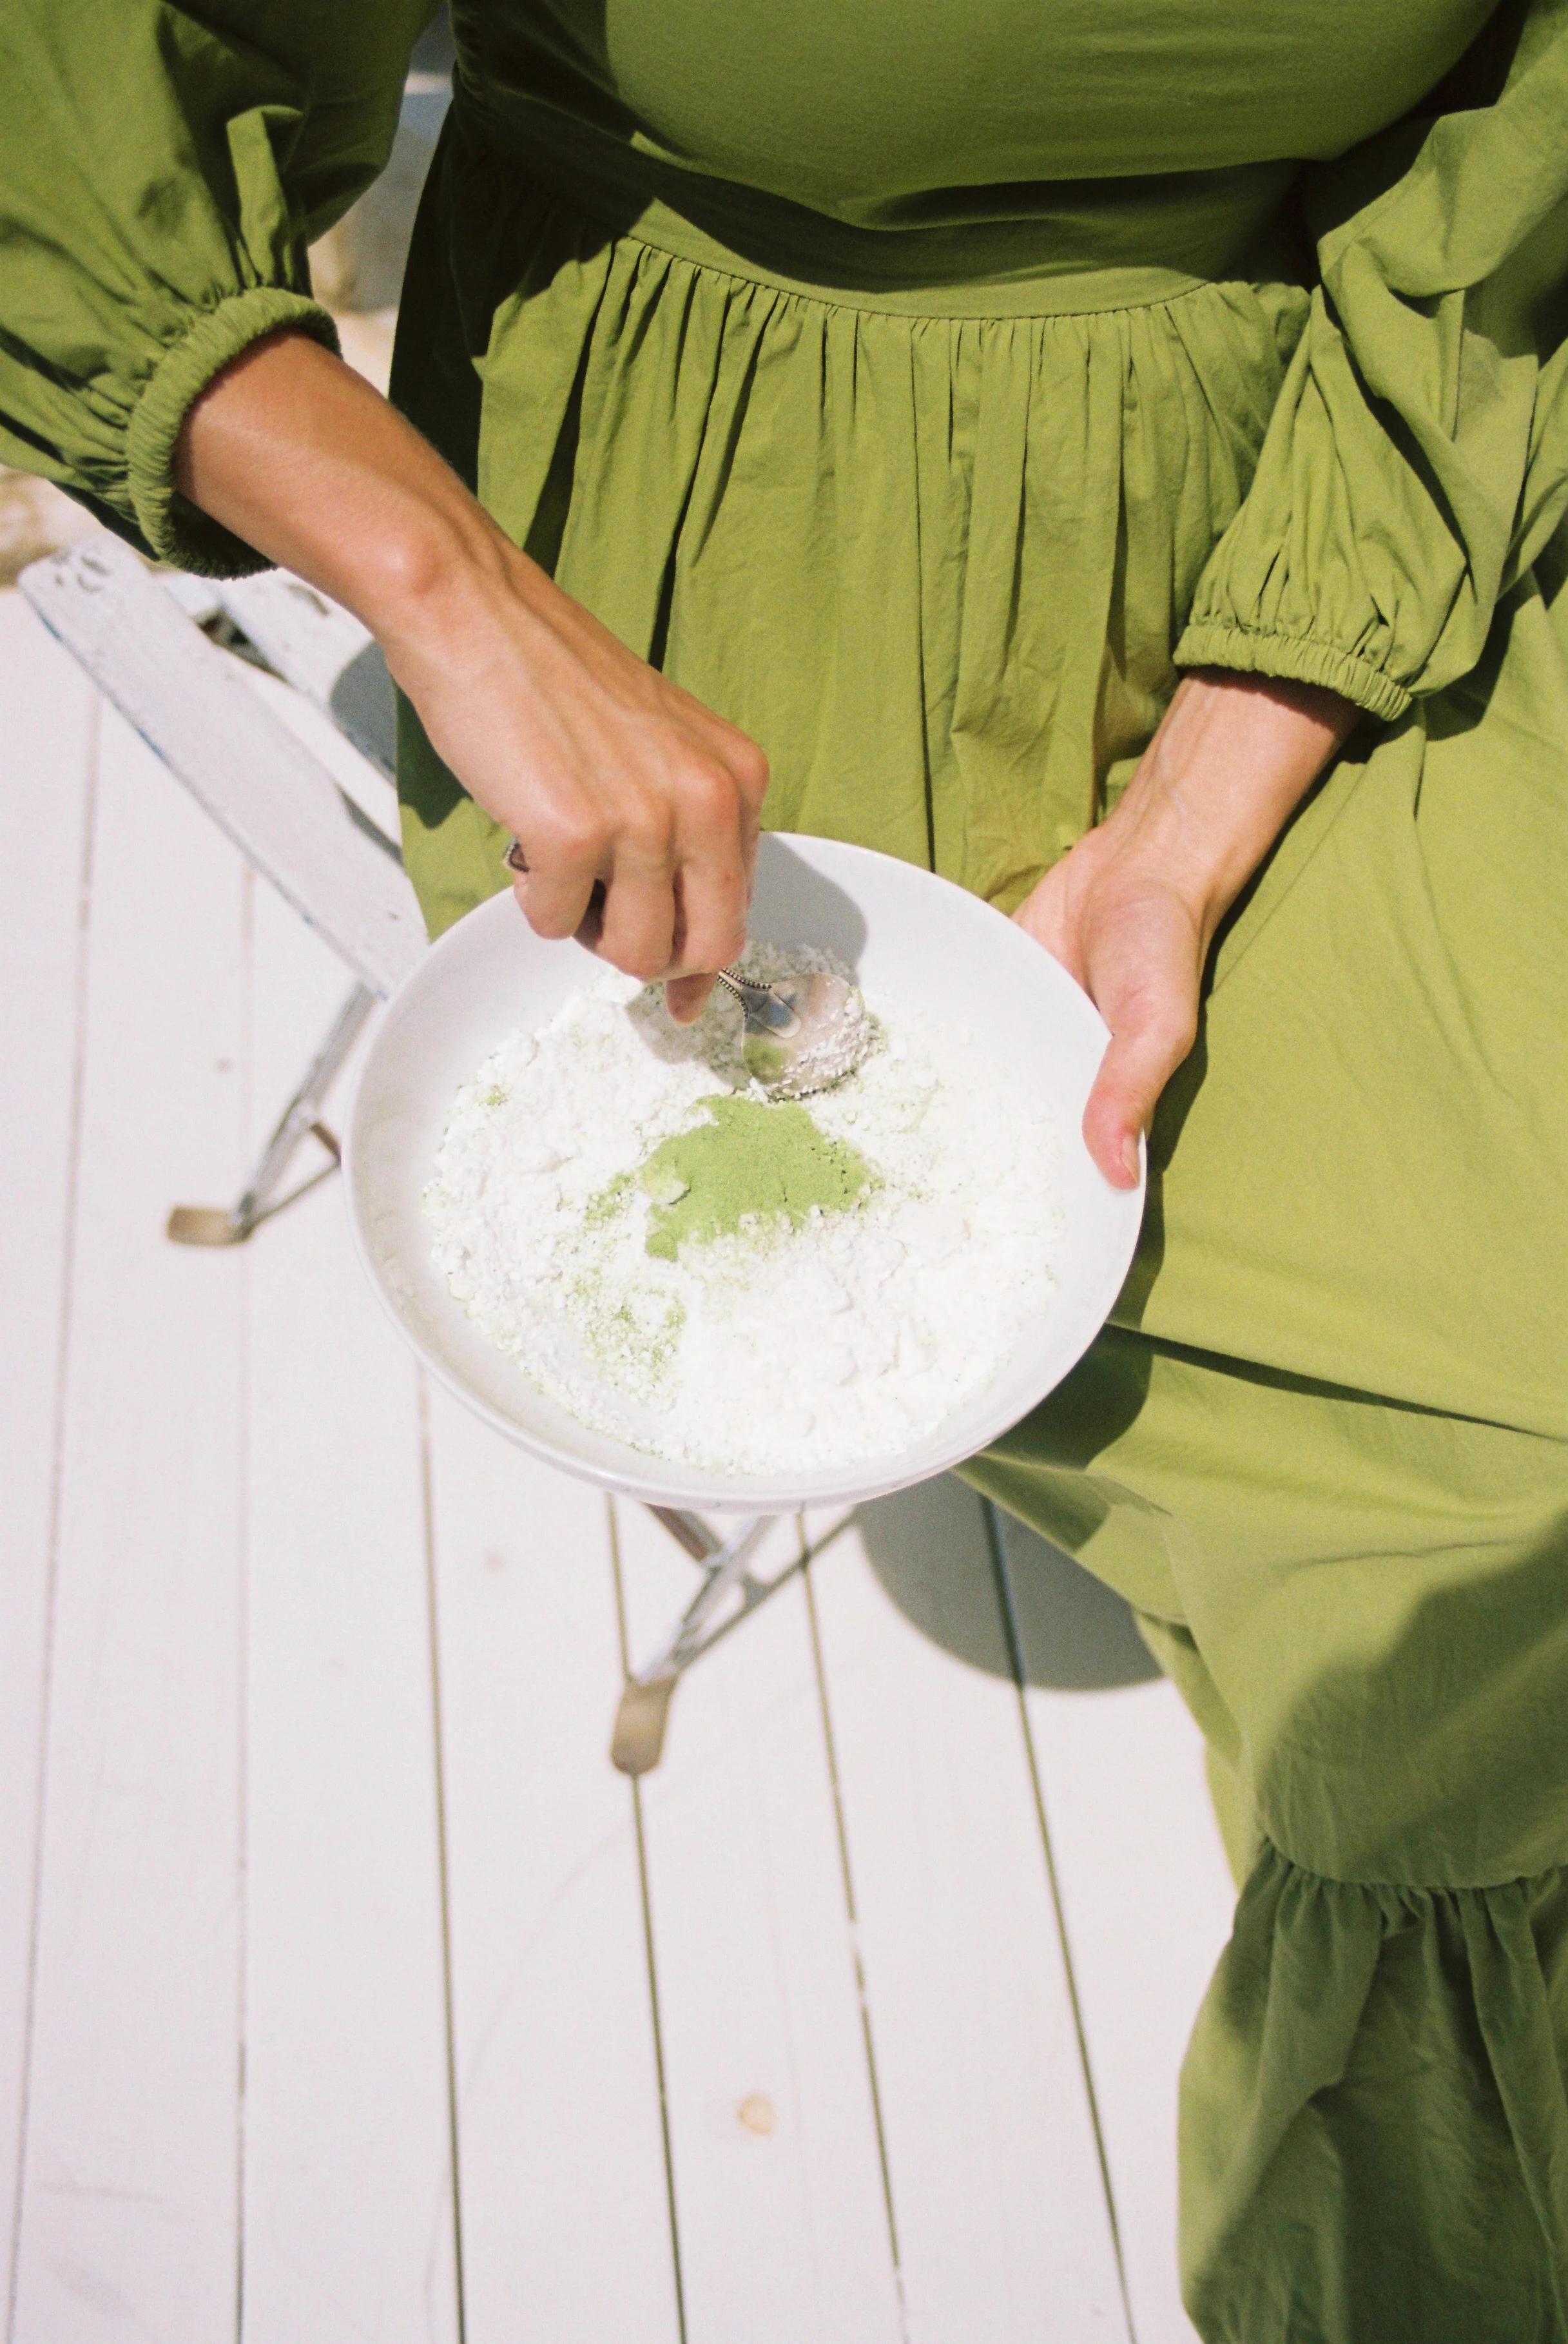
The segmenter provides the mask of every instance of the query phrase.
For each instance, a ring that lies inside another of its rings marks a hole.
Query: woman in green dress
[[[1568,4],[1473,0],[460,0],[458,95],[427,190],[403,304],[390,409],[339,364],[303,251],[382,164],[423,0],[12,0],[0,26],[0,454],[56,478],[149,553],[220,575],[284,560],[373,625],[406,695],[400,759],[407,863],[436,930],[499,885],[505,834],[523,841],[527,917],[671,985],[683,1014],[738,941],[758,818],[927,861],[1017,915],[1090,987],[1114,1033],[1087,1137],[1113,1181],[1150,1116],[1150,1205],[1140,1256],[1106,1334],[1051,1400],[969,1468],[972,1479],[1122,1590],[1202,1724],[1241,1899],[1184,2073],[1182,2252],[1188,2303],[1209,2344],[1536,2344],[1568,2328]]]

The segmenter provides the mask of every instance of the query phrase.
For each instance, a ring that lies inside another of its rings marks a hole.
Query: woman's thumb
[[[1112,1185],[1124,1189],[1136,1187],[1138,1176],[1138,1140],[1148,1127],[1163,1086],[1191,1049],[1196,1031],[1195,1017],[1181,1005],[1173,1003],[1142,1010],[1124,1025],[1116,1024],[1086,1107],[1082,1133],[1092,1157]]]

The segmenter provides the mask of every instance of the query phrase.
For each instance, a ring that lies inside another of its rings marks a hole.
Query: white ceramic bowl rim
[[[545,944],[532,935],[509,894],[493,897],[445,933],[396,991],[375,1031],[359,1081],[345,1147],[345,1187],[357,1248],[380,1299],[434,1377],[496,1429],[545,1460],[609,1489],[662,1505],[759,1512],[862,1501],[950,1469],[989,1444],[1046,1397],[1080,1359],[1113,1307],[1135,1250],[1145,1190],[1116,1191],[1095,1168],[1080,1137],[1081,1112],[1109,1036],[1087,995],[1021,929],[975,896],[922,869],[858,846],[771,833],[762,840],[751,921],[753,935],[780,943],[809,941],[835,948],[873,991],[909,1003],[911,1013],[957,1020],[1009,1076],[1051,1101],[1058,1116],[1064,1231],[1053,1266],[1057,1286],[1044,1317],[983,1394],[904,1452],[811,1476],[722,1475],[650,1455],[587,1428],[531,1388],[517,1367],[474,1328],[435,1270],[420,1202],[456,1089],[508,1033],[544,1023],[566,995],[603,969],[576,944]]]

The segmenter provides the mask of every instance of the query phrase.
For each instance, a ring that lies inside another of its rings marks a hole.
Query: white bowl
[[[975,1454],[1030,1410],[1077,1363],[1108,1315],[1133,1257],[1145,1191],[1115,1191],[1093,1165],[1081,1138],[1081,1116],[1108,1033],[1088,997],[1041,947],[986,903],[922,869],[868,850],[825,840],[771,834],[762,840],[750,924],[754,937],[782,944],[810,942],[835,949],[869,988],[922,1018],[956,1020],[1022,1093],[1048,1102],[1058,1118],[1063,1225],[1049,1305],[990,1386],[926,1438],[900,1452],[812,1476],[722,1475],[649,1455],[584,1426],[534,1388],[469,1319],[433,1266],[421,1199],[456,1090],[510,1032],[541,1026],[567,995],[603,968],[575,943],[543,943],[531,933],[509,893],[486,902],[441,937],[393,995],[367,1055],[350,1121],[344,1171],[351,1220],[361,1258],[388,1310],[435,1376],[494,1427],[562,1470],[657,1504],[762,1512],[862,1500],[922,1480]],[[765,1329],[759,1329],[758,1405],[767,1399]]]

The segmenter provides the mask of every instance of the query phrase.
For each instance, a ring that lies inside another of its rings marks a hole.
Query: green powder
[[[824,1136],[803,1105],[791,1101],[763,1101],[744,1094],[718,1094],[698,1102],[708,1119],[662,1142],[639,1172],[640,1184],[654,1202],[645,1245],[649,1255],[673,1260],[683,1244],[739,1234],[747,1217],[798,1228],[814,1208],[835,1213],[853,1207],[877,1177],[855,1149]]]

